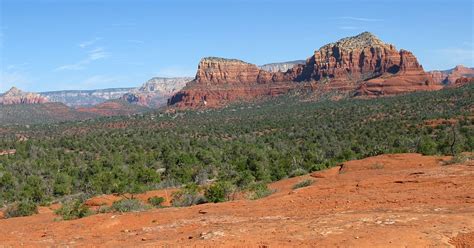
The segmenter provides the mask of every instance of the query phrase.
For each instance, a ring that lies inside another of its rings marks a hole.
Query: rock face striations
[[[15,87],[12,87],[10,90],[1,95],[0,96],[0,104],[4,105],[23,104],[36,104],[49,102],[47,98],[38,94],[34,93],[23,92]]]
[[[174,105],[178,107],[187,107],[191,108],[202,107],[218,107],[230,102],[241,100],[250,100],[264,96],[274,96],[286,93],[295,85],[283,82],[293,81],[287,75],[281,72],[273,73],[260,69],[258,66],[235,59],[228,59],[213,57],[209,57],[201,60],[199,64],[195,79],[187,84],[185,88],[174,95],[168,100],[168,105]]]
[[[400,69],[400,54],[393,45],[385,44],[371,33],[365,32],[353,37],[344,38],[334,43],[328,44],[315,51],[313,56],[308,59],[304,68],[303,72],[299,75],[298,80],[314,80],[318,81],[328,79],[351,81],[358,81],[368,79],[386,72],[397,73]]]
[[[385,43],[369,32],[365,32],[355,36],[342,39],[334,43],[327,44],[318,50],[302,64],[296,63],[286,71],[261,67],[235,59],[225,59],[212,57],[201,59],[195,79],[182,90],[169,99],[168,104],[180,107],[211,107],[220,106],[232,101],[243,100],[248,100],[267,95],[271,96],[283,94],[292,89],[305,85],[319,93],[335,92],[355,96],[364,96],[369,97],[391,95],[422,90],[439,90],[443,85],[433,81],[432,77],[424,71],[417,59],[411,52],[404,50],[397,50],[393,45]]]
[[[470,78],[474,77],[474,68],[469,68],[462,65],[458,65],[454,68],[449,70],[441,71],[432,71],[428,72],[433,81],[437,83],[441,83],[446,85],[450,85],[455,83],[458,79],[463,78]]]
[[[439,86],[430,81],[430,77],[426,74],[414,55],[410,52],[402,49],[399,52],[394,45],[385,43],[374,35],[368,32],[364,32],[356,36],[342,39],[334,43],[328,44],[315,51],[314,55],[307,60],[306,64],[302,67],[302,71],[297,77],[297,81],[316,81],[325,84],[324,90],[349,91],[355,91],[354,95],[365,95],[369,96],[390,95],[420,90],[428,90],[437,89]]]
[[[122,96],[122,99],[126,100],[131,103],[135,103],[139,105],[153,107],[157,107],[166,104],[167,99],[175,93],[183,88],[186,84],[188,82],[193,80],[193,78],[187,77],[166,78],[162,77],[154,77],[143,84],[142,86],[127,93]]]

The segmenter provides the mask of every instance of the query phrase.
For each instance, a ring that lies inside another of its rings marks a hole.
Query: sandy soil
[[[278,191],[269,197],[254,201],[242,200],[217,204],[207,204],[184,208],[166,208],[137,213],[115,214],[100,214],[77,220],[67,221],[55,221],[56,216],[49,209],[42,209],[41,213],[33,216],[0,220],[0,246],[14,246],[125,247],[133,246],[156,247],[166,246],[229,247],[419,247],[474,247],[474,165],[473,161],[462,164],[442,165],[449,157],[422,156],[417,154],[396,154],[379,156],[345,163],[340,166],[310,175],[283,180],[270,185]],[[309,177],[315,182],[308,187],[292,190],[293,185]],[[153,192],[152,195],[162,195],[166,192]]]

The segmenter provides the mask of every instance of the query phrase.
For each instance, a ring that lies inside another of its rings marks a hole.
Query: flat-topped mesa
[[[302,64],[297,63],[290,69],[285,72],[272,72],[263,70],[255,65],[238,60],[210,57],[201,60],[194,82],[186,87],[171,98],[167,104],[179,107],[214,106],[224,105],[232,101],[245,100],[261,96],[283,94],[293,89],[307,85],[313,90],[323,93],[333,92],[345,96],[376,96],[391,95],[423,90],[436,90],[442,88],[440,84],[433,83],[432,78],[425,72],[415,56],[410,52],[403,49],[399,51],[391,44],[385,43],[368,31],[355,36],[341,39],[336,42],[325,45],[318,50]],[[271,87],[279,89],[271,91]],[[258,85],[259,91],[254,90]],[[311,84],[304,84],[304,82],[311,82]]]
[[[209,85],[214,84],[246,84],[253,83],[257,82],[259,71],[258,67],[252,64],[244,62],[240,60],[233,59],[229,59],[214,57],[206,57],[201,60],[199,64],[195,79],[196,83]]]
[[[24,92],[15,87],[12,87],[11,89],[3,94],[0,95],[0,105],[24,104],[33,104],[44,103],[49,102],[47,98],[35,93]]]
[[[235,59],[229,59],[214,57],[206,57],[201,60],[199,64],[195,79],[195,82],[202,85],[221,85],[225,84],[244,85],[249,85],[259,83],[268,83],[280,81],[284,81],[286,78],[282,72],[273,73],[261,69],[256,65]]]

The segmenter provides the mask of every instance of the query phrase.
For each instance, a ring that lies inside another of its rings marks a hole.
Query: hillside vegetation
[[[202,184],[210,180],[239,189],[258,189],[260,184],[327,168],[347,160],[356,159],[387,153],[419,152],[425,154],[448,154],[474,150],[474,123],[473,114],[474,84],[465,87],[432,92],[422,92],[401,96],[368,100],[354,99],[335,101],[305,102],[298,95],[286,96],[259,103],[233,105],[220,110],[190,111],[171,113],[154,112],[128,117],[112,117],[51,125],[35,125],[28,128],[16,127],[8,133],[0,134],[0,150],[16,149],[16,155],[0,156],[0,204],[25,201],[41,204],[62,197],[79,193],[89,195],[108,193],[140,192],[145,190],[188,184],[187,189],[195,189],[190,183]],[[21,141],[17,138],[18,134],[29,138]]]
[[[97,115],[90,113],[81,113],[61,103],[44,103],[40,104],[22,104],[0,105],[0,125],[23,124],[33,124],[48,123],[72,120],[78,120],[97,117]]]

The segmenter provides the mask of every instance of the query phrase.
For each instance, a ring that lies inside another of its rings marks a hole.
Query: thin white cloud
[[[82,70],[86,68],[86,66],[94,61],[106,58],[109,56],[105,49],[101,47],[99,47],[92,50],[88,51],[87,57],[75,63],[71,64],[63,65],[56,68],[55,67],[55,71],[70,70]]]
[[[89,50],[88,56],[88,60],[92,61],[100,59],[105,58],[108,56],[104,49],[100,47],[98,48],[96,48],[90,51]]]
[[[81,42],[78,46],[82,48],[85,48],[93,45],[99,41],[103,39],[100,37],[95,37],[94,39],[86,41]]]
[[[345,30],[358,30],[363,29],[363,28],[355,26],[340,26],[337,28]]]
[[[363,22],[379,22],[383,21],[383,19],[369,18],[362,17],[346,16],[340,16],[342,17],[338,17],[335,19],[344,20],[354,21]]]

